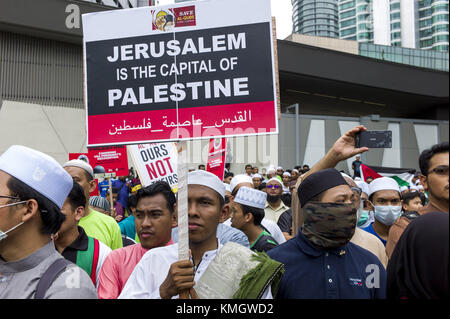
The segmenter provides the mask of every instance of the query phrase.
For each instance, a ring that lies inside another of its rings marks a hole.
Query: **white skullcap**
[[[291,174],[289,172],[285,172],[284,171],[283,176],[291,177]]]
[[[276,170],[282,170],[284,169],[280,166],[276,168],[278,169]]]
[[[385,190],[394,190],[400,193],[400,190],[398,184],[393,178],[387,177],[380,177],[382,178],[377,178],[372,181],[369,185],[369,188],[370,192],[368,195],[370,196],[376,192],[378,191]]]
[[[400,188],[400,192],[404,192],[405,191],[410,189],[406,186],[401,186]]]
[[[271,179],[267,181],[266,185],[273,181],[280,183],[279,184],[283,186],[281,182],[278,178],[275,177],[271,178]]]
[[[61,209],[67,197],[73,186],[73,182],[72,178],[61,166],[55,159],[41,152],[19,145],[13,145],[4,152],[0,157],[0,170],[16,178],[30,187],[57,205]]]
[[[296,169],[293,169],[292,172],[294,172],[298,173],[300,172]]]
[[[215,175],[209,172],[202,170],[196,170],[188,173],[188,185],[200,185],[208,187],[212,189],[218,193],[225,200],[225,187],[222,181]]]
[[[247,175],[243,174],[239,174],[239,175],[234,176],[230,182],[230,187],[231,191],[230,192],[232,193],[234,189],[238,184],[245,183],[251,183],[253,186],[253,181],[251,177]]]
[[[265,207],[267,194],[264,192],[251,188],[244,186],[240,188],[239,189],[234,200],[237,203],[257,208],[264,209]]]
[[[269,167],[267,171],[267,174],[276,173],[276,169],[273,167]]]
[[[345,178],[349,178],[353,180],[354,179],[347,174],[342,172],[341,171],[341,175]]]
[[[224,183],[223,184],[225,187],[225,191],[227,191],[231,193],[230,188],[231,190],[230,185],[231,184]]]
[[[362,190],[362,192],[366,193],[368,195],[370,191],[369,188],[369,184],[363,181],[355,181],[356,185]]]
[[[257,173],[255,174],[254,175],[253,173],[252,178],[260,178],[262,181],[262,175],[261,175]]]
[[[76,159],[75,160],[71,160],[67,162],[63,165],[64,169],[66,167],[76,167],[80,168],[84,170],[94,179],[94,173],[91,165],[82,160]]]

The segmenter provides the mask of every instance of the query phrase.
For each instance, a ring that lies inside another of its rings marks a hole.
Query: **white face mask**
[[[7,233],[11,232],[13,230],[23,224],[25,222],[22,222],[17,225],[13,227],[5,232],[4,233],[1,229],[0,232],[0,241],[6,238],[7,237]],[[18,202],[5,205],[0,206],[0,208],[2,208],[17,205],[22,204],[27,202],[25,201],[20,201],[22,202]]]
[[[402,212],[402,206],[374,206],[374,214],[376,219],[385,225],[390,226],[399,218]]]

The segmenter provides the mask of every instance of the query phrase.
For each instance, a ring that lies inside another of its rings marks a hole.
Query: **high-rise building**
[[[291,0],[293,7],[293,27],[294,33],[298,33],[310,35],[329,37],[335,38],[339,36],[338,15],[337,0]]]
[[[318,32],[318,26],[326,21],[317,16],[318,8],[325,1],[310,1],[292,0],[294,7],[293,23],[295,33],[299,33],[318,36],[337,37],[348,40],[354,40],[359,42],[416,49],[433,49],[439,51],[448,52],[449,40],[449,0],[341,0],[327,1],[330,7],[335,3],[338,17],[338,35],[334,36],[330,33],[325,34]]]
[[[448,51],[449,45],[449,0],[420,0],[418,3],[418,18],[419,40],[419,47],[425,49],[434,49],[440,51]]]

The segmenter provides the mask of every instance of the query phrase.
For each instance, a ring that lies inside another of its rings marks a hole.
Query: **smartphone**
[[[363,132],[356,133],[356,139],[355,146],[358,148],[364,147],[373,148],[392,148],[392,131],[367,131]]]

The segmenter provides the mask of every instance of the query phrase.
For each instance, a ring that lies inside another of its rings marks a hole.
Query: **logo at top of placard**
[[[175,28],[189,26],[196,26],[196,21],[195,6],[188,6],[184,7],[174,8],[162,10],[152,10],[152,30],[167,31],[173,30]]]
[[[152,29],[155,30],[164,31],[168,31],[173,29],[175,24],[174,22],[175,18],[173,14],[170,10],[157,10],[153,11],[152,12],[153,17],[152,22]]]

